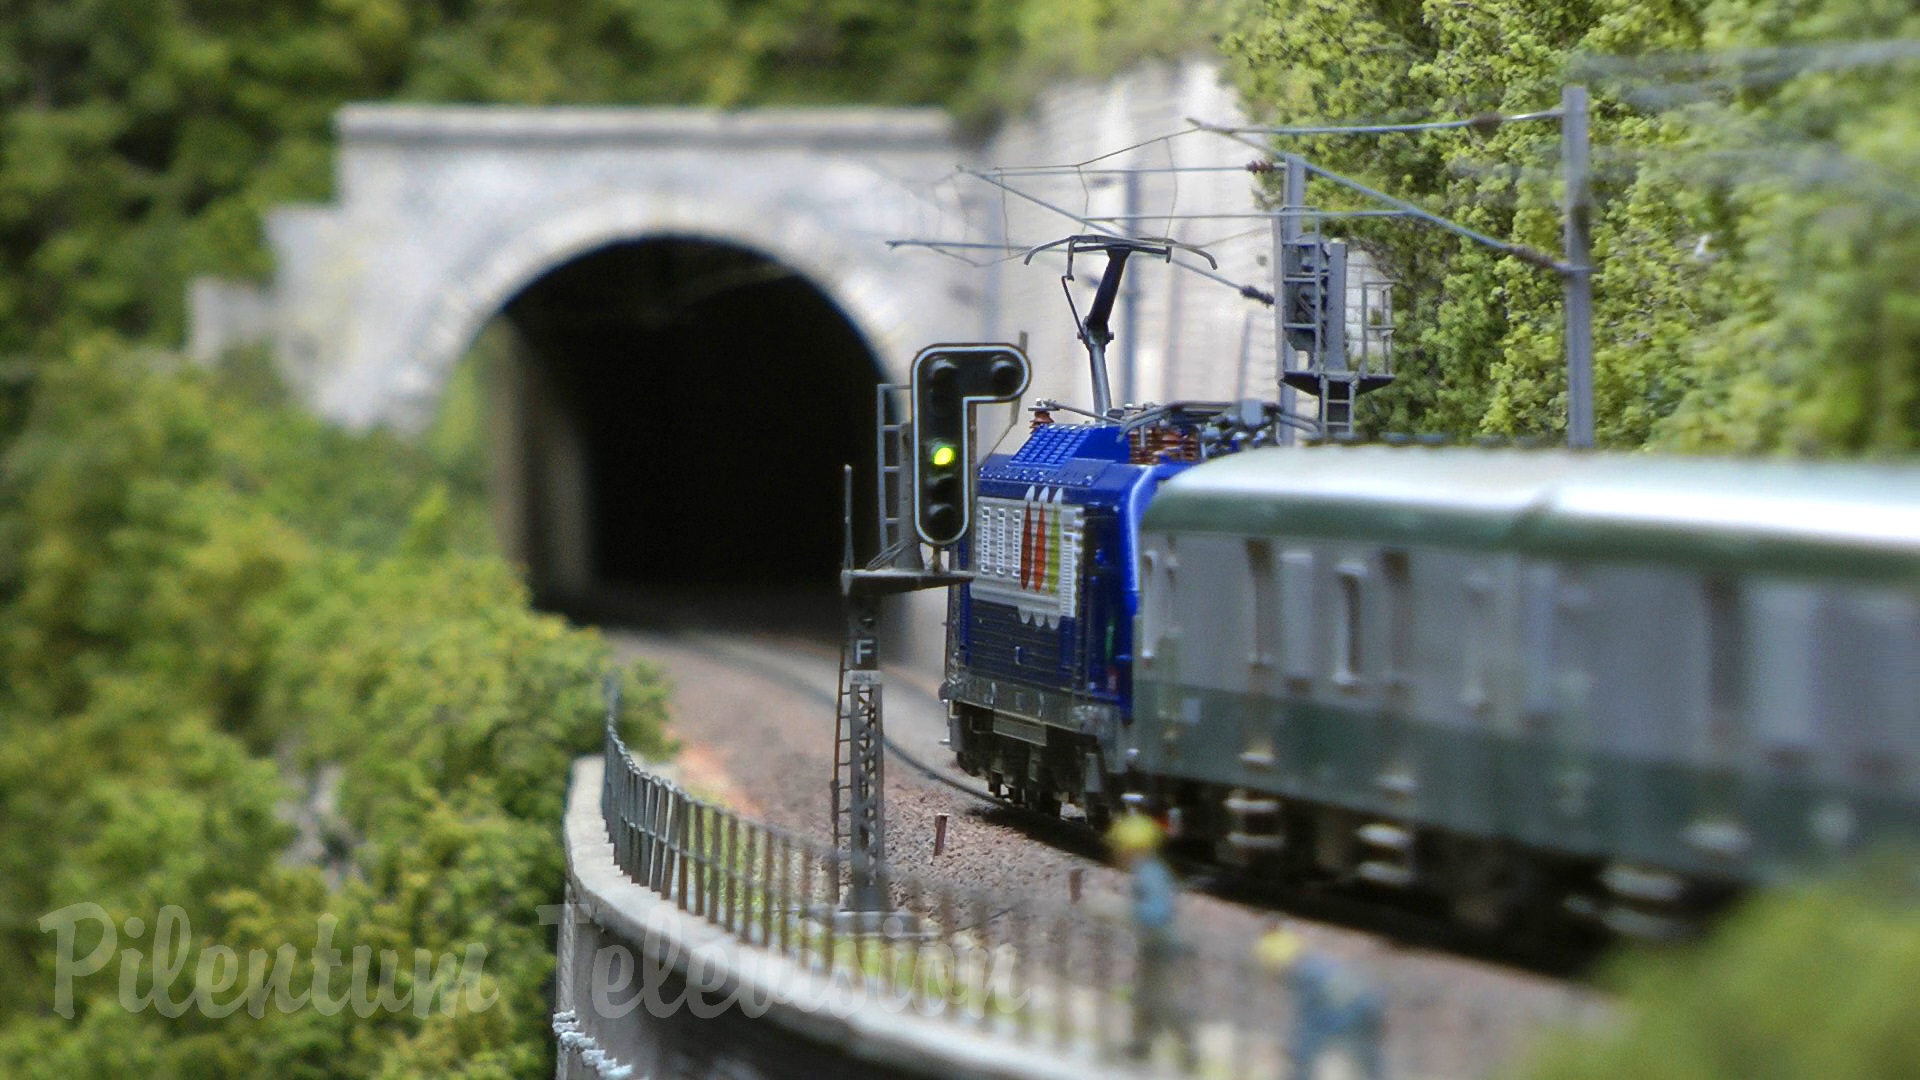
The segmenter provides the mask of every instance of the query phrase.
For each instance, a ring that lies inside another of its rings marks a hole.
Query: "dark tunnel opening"
[[[535,592],[546,605],[595,618],[645,619],[666,609],[670,622],[707,621],[731,604],[761,609],[777,599],[808,610],[801,620],[819,623],[823,599],[834,597],[842,552],[842,466],[856,465],[856,508],[870,503],[876,361],[859,332],[831,299],[804,277],[757,252],[704,239],[660,238],[605,246],[550,271],[511,301],[503,313],[518,335],[527,370],[553,418],[526,431],[526,441],[552,440],[562,426],[585,485],[574,497],[575,539],[549,521],[528,520]],[[573,578],[547,570],[560,555],[552,547],[585,540]],[[560,513],[553,492],[530,491],[529,519]],[[873,528],[870,513],[855,521],[856,545],[865,555]]]

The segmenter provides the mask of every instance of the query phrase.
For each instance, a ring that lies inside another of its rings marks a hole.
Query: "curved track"
[[[1371,974],[1394,1000],[1458,1015],[1458,1022],[1439,1025],[1460,1038],[1459,1059],[1484,1061],[1501,1057],[1542,1027],[1567,1020],[1587,1021],[1606,1008],[1596,994],[1547,972],[1565,971],[1574,957],[1521,957],[1495,943],[1479,942],[1429,913],[1340,889],[1284,891],[1254,886],[1212,869],[1184,864],[1189,891],[1180,898],[1179,921],[1198,961],[1244,962],[1246,945],[1281,912],[1320,950],[1345,959]],[[710,629],[666,632],[609,631],[620,655],[657,665],[675,686],[671,716],[685,782],[784,828],[827,840],[838,643],[819,633],[766,634]],[[960,884],[1019,889],[1063,899],[1073,878],[1082,881],[1084,902],[1124,910],[1128,887],[1126,876],[1104,864],[1101,843],[1076,820],[1047,820],[1012,808],[944,761],[945,709],[936,696],[938,676],[928,672],[890,666],[886,672],[888,860],[904,869]],[[937,858],[931,852],[935,818],[947,817],[947,849]]]
[[[1174,853],[1171,860],[1187,888],[1233,902],[1378,935],[1402,944],[1440,950],[1556,976],[1576,975],[1592,962],[1604,940],[1597,935],[1577,936],[1577,928],[1568,927],[1568,936],[1523,945],[1459,925],[1436,906],[1362,883],[1315,882],[1295,887],[1262,880],[1198,858]],[[1105,855],[1101,839],[1076,818],[1050,819],[1021,808],[1008,799],[990,794],[979,780],[953,768],[941,743],[933,765],[889,734],[883,739],[891,764],[906,768],[926,783],[941,785],[990,810],[989,815],[1029,839],[1085,859],[1101,861]],[[817,684],[818,673],[797,671],[787,662],[771,666],[765,648],[784,648],[815,661],[825,660],[814,643],[789,640],[784,646],[760,644],[725,635],[703,635],[699,639],[714,657],[741,670],[755,671],[789,689],[798,698],[816,703],[822,717],[831,718],[836,702],[834,692]],[[895,698],[905,691],[916,714],[931,709],[944,714],[944,705],[925,687],[926,676],[915,678],[897,669],[888,672]]]

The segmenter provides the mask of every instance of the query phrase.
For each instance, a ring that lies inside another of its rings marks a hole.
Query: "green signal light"
[[[937,468],[945,468],[950,466],[955,462],[957,455],[956,449],[950,444],[942,442],[934,445],[930,452],[929,459],[931,464]]]

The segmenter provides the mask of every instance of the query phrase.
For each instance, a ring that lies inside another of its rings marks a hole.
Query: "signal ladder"
[[[842,647],[836,708],[834,763],[830,807],[835,845],[847,857],[848,879],[842,907],[854,912],[884,912],[889,904],[879,872],[884,862],[883,770],[885,751],[878,631],[882,596],[951,585],[965,578],[925,566],[918,541],[906,521],[910,501],[905,456],[910,424],[889,419],[906,413],[893,398],[907,388],[883,384],[876,389],[877,422],[876,473],[880,554],[863,569],[855,569],[852,533],[853,505],[851,466],[845,472],[842,592],[846,602],[847,632]]]
[[[1351,434],[1356,398],[1392,383],[1391,354],[1392,317],[1390,282],[1363,282],[1357,358],[1346,335],[1348,250],[1345,241],[1329,239],[1303,223],[1318,219],[1306,202],[1306,166],[1298,155],[1283,156],[1283,214],[1275,221],[1276,313],[1277,346],[1281,354],[1280,381],[1284,386],[1317,397],[1321,435],[1335,437]],[[1307,367],[1295,370],[1288,357],[1296,350],[1306,354]],[[1380,340],[1381,356],[1370,355],[1375,338]]]
[[[831,801],[833,834],[836,850],[847,850],[848,842],[858,861],[863,853],[877,865],[883,858],[882,838],[875,825],[883,813],[883,757],[880,674],[877,668],[877,626],[855,613],[850,615],[849,632],[841,650]]]
[[[908,451],[911,423],[903,419],[909,412],[903,397],[909,388],[900,384],[880,384],[875,391],[876,427],[876,511],[879,533],[879,555],[870,568],[883,564],[909,569],[920,569],[922,564],[917,538],[909,533],[905,520],[911,506],[905,458]],[[849,549],[846,557],[851,570],[852,553]]]
[[[904,387],[886,384],[876,388],[876,439],[875,472],[880,553],[861,569],[854,563],[852,467],[845,468],[843,567],[841,585],[847,619],[836,705],[834,769],[831,791],[832,828],[837,846],[846,853],[849,876],[842,906],[850,911],[870,914],[888,909],[884,879],[883,736],[878,629],[883,596],[952,586],[969,580],[967,573],[942,567],[941,544],[957,541],[957,536],[936,543],[931,567],[921,556],[921,536],[933,536],[917,523],[909,533],[906,518],[917,497],[906,463],[914,425],[894,419],[908,413],[895,399]],[[931,346],[915,358],[916,410],[932,410],[916,419],[946,424],[962,416],[969,426],[958,440],[963,459],[971,442],[972,404],[978,401],[1012,401],[1025,389],[1030,375],[1024,354],[1001,345]],[[921,369],[933,370],[931,389],[919,385]],[[951,452],[934,464],[950,470],[954,463]]]
[[[852,791],[862,776],[879,777],[881,748],[872,734],[881,731],[875,628],[858,626],[859,612],[849,591],[849,631],[843,643],[840,660],[830,815],[836,851],[856,836],[857,824],[872,826],[871,820],[853,821],[857,804],[863,819],[880,814],[880,791],[874,791],[870,806]],[[904,533],[907,498],[904,457],[910,424],[897,418],[907,415],[902,396],[908,387],[898,384],[881,384],[875,387],[876,443],[876,512],[880,555],[873,561],[915,568],[921,566],[919,545]],[[844,573],[854,574],[852,531],[852,480],[849,466],[846,485]]]

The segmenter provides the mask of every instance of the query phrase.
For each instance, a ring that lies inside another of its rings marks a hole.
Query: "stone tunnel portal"
[[[489,333],[508,332],[511,373],[493,381],[506,462],[495,461],[508,506],[501,532],[526,563],[541,603],[591,617],[705,619],[742,604],[764,611],[769,600],[798,605],[814,623],[834,591],[842,550],[842,468],[856,465],[856,509],[870,505],[874,391],[880,367],[860,332],[820,287],[766,255],[724,243],[682,236],[614,243],[555,267],[511,299]],[[871,553],[871,512],[855,521],[857,549]]]

